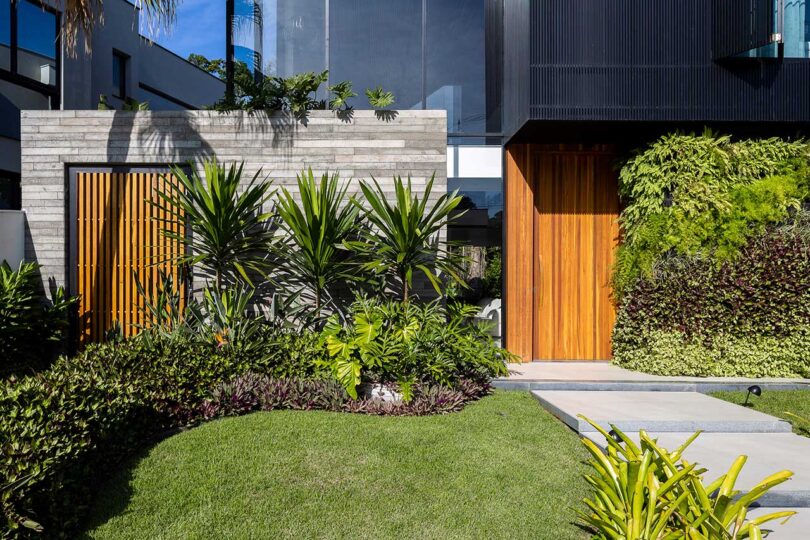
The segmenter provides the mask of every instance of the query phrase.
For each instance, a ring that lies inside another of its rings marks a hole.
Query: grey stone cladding
[[[411,175],[417,190],[422,190],[427,179],[435,173],[433,200],[446,192],[446,112],[427,110],[380,113],[358,110],[345,113],[315,110],[302,120],[283,113],[262,114],[222,113],[211,111],[153,112],[89,111],[25,111],[21,113],[22,172],[22,206],[26,214],[26,259],[40,263],[43,281],[52,280],[57,285],[66,285],[69,277],[68,222],[70,198],[67,186],[69,170],[84,167],[134,166],[153,167],[190,163],[202,174],[201,162],[215,156],[222,162],[245,162],[243,181],[248,182],[258,170],[278,187],[284,186],[294,193],[296,176],[304,167],[311,167],[316,174],[338,170],[344,180],[351,179],[349,192],[354,195],[358,179],[375,177],[383,188],[391,188],[394,174]]]

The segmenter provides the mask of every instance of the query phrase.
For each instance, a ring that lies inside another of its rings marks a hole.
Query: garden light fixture
[[[762,396],[762,388],[757,385],[753,385],[747,388],[748,392],[743,406],[749,406],[749,399],[752,394],[758,397]]]

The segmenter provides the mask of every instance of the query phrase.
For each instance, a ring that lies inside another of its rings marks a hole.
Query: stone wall
[[[23,111],[21,115],[22,159],[22,206],[27,211],[25,259],[40,262],[43,281],[52,278],[57,285],[68,285],[68,239],[66,235],[69,203],[68,170],[72,168],[131,165],[146,166],[193,163],[200,172],[202,160],[215,156],[222,162],[245,161],[243,179],[248,182],[259,169],[279,186],[295,191],[295,176],[305,167],[311,167],[315,173],[339,170],[343,179],[367,179],[374,175],[384,188],[391,187],[393,174],[412,175],[416,189],[423,190],[426,179],[436,173],[433,195],[436,199],[446,191],[446,154],[447,140],[445,111],[407,111],[378,114],[372,111],[355,111],[339,115],[329,111],[314,111],[306,119],[296,119],[284,114],[223,114],[212,111],[159,112],[80,111]],[[350,186],[350,194],[358,191]]]

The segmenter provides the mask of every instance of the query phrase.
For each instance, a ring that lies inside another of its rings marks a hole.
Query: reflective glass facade
[[[378,86],[395,93],[396,101],[393,108],[404,109],[440,108],[448,111],[448,129],[451,134],[469,135],[500,134],[500,85],[487,80],[487,75],[502,59],[496,56],[487,57],[487,52],[500,50],[500,32],[494,31],[501,23],[499,9],[487,9],[488,4],[501,5],[490,0],[238,0],[235,5],[233,38],[235,59],[244,62],[259,75],[288,76],[299,72],[329,70],[329,84],[350,79],[358,96],[351,105],[357,108],[368,108],[363,90]]]

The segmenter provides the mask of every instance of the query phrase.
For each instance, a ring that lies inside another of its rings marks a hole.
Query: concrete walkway
[[[706,479],[711,480],[725,473],[739,455],[746,455],[748,460],[738,479],[737,488],[745,492],[767,476],[784,469],[795,472],[791,480],[776,487],[760,500],[755,515],[786,508],[799,512],[786,526],[773,525],[770,540],[804,540],[810,538],[810,439],[793,434],[789,424],[781,419],[673,385],[685,383],[664,381],[664,387],[656,387],[654,391],[639,390],[638,383],[647,384],[647,377],[600,363],[595,370],[591,364],[587,372],[605,378],[584,389],[570,390],[562,385],[532,392],[543,407],[580,434],[603,447],[607,444],[603,436],[590,425],[577,417],[581,413],[608,429],[612,423],[637,440],[639,430],[645,430],[665,448],[675,449],[697,430],[704,431],[685,452],[684,458],[707,468]],[[571,377],[587,368],[581,364],[548,364],[532,368],[533,375],[555,373],[561,377]],[[782,381],[772,380],[777,389],[789,384],[796,388],[810,388],[805,380]],[[627,378],[633,390],[625,391],[614,387],[616,375]],[[744,388],[751,384],[768,385],[763,380],[742,380],[734,381]]]
[[[495,380],[494,385],[499,388],[513,390],[631,390],[685,392],[706,392],[726,390],[743,390],[755,383],[770,390],[806,389],[810,390],[810,379],[770,378],[757,379],[732,377],[712,377],[708,378],[692,377],[667,377],[630,371],[605,362],[531,362],[520,364],[508,364],[509,376]]]

